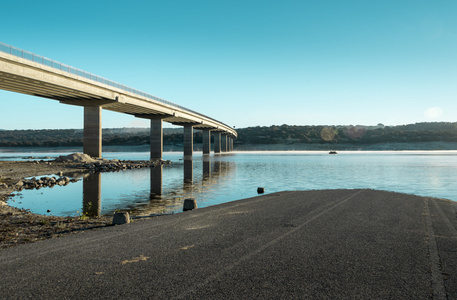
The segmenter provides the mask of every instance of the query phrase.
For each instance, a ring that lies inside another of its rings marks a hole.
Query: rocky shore
[[[84,216],[59,217],[34,214],[26,210],[11,207],[6,202],[13,192],[25,189],[37,189],[70,184],[87,172],[116,172],[129,169],[152,167],[158,164],[168,164],[170,161],[130,161],[95,159],[80,153],[75,153],[67,156],[61,156],[54,160],[46,160],[40,159],[29,161],[0,161],[0,249],[17,245],[60,236],[111,225],[113,217],[103,216],[96,218],[88,218]]]

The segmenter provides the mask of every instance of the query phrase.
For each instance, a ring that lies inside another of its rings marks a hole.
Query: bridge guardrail
[[[212,118],[187,108],[169,101],[138,90],[110,80],[88,72],[79,69],[30,52],[4,43],[0,42],[0,51],[14,56],[22,58],[59,70],[91,80],[132,93],[172,106],[179,108],[222,124],[228,127],[229,126]]]

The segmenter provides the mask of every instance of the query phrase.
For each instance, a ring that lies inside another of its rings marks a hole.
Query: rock
[[[81,153],[75,153],[65,156],[60,156],[53,161],[58,162],[75,162],[92,163],[96,161],[96,160],[89,156],[89,155]]]
[[[130,219],[129,214],[128,212],[116,212],[113,216],[113,220],[112,224],[115,225],[119,225],[126,224],[130,223]]]
[[[14,184],[16,187],[22,187],[24,184],[25,183],[21,180],[18,181],[18,182]]]
[[[184,200],[183,209],[183,211],[194,210],[192,209],[197,209],[197,203],[195,198],[189,198]]]

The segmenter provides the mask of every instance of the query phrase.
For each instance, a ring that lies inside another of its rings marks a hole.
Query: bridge
[[[64,104],[82,106],[84,110],[84,129],[83,152],[93,157],[100,158],[102,154],[102,109],[123,113],[150,120],[150,160],[161,160],[163,153],[163,121],[184,127],[184,158],[191,158],[193,154],[193,129],[202,130],[203,140],[203,155],[209,155],[211,151],[211,135],[214,135],[214,153],[229,152],[233,150],[233,141],[237,136],[237,132],[229,126],[221,122],[197,112],[171,102],[84,71],[12,46],[0,42],[0,89],[56,100]]]

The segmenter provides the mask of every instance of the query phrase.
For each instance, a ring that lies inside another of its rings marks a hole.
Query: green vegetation
[[[286,125],[263,127],[252,127],[237,129],[238,138],[234,143],[242,149],[257,145],[292,145],[313,146],[325,145],[331,148],[342,148],[336,146],[350,145],[361,148],[372,145],[399,143],[457,143],[457,122],[437,122],[435,123],[420,123],[397,126],[385,126],[381,124],[374,126],[296,126]],[[80,129],[66,129],[64,130],[0,130],[0,147],[65,147],[82,146],[84,132]],[[143,128],[124,128],[120,129],[103,129],[103,146],[126,145],[132,146],[149,144],[149,129]],[[182,129],[166,129],[164,131],[164,145],[179,145],[183,143],[183,136]],[[195,130],[194,137],[194,143],[201,143],[202,138],[200,130]]]
[[[252,127],[238,130],[239,136],[237,140],[237,144],[293,144],[297,143],[314,144],[353,144],[362,145],[384,143],[394,143],[403,142],[407,143],[426,142],[457,142],[457,122],[453,123],[439,122],[441,123],[419,123],[407,125],[395,126],[386,126],[379,124],[376,126],[303,126],[293,126],[287,125],[264,127]]]

